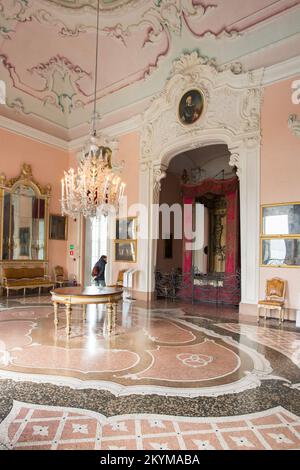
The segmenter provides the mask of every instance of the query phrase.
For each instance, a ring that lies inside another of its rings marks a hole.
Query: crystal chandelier
[[[74,218],[81,214],[85,217],[94,217],[101,214],[106,215],[113,209],[116,210],[123,195],[125,186],[120,177],[121,166],[118,167],[111,162],[112,152],[110,148],[100,144],[100,140],[97,136],[96,127],[96,121],[97,117],[96,108],[97,75],[98,65],[98,49],[100,0],[98,0],[97,13],[96,54],[95,69],[94,110],[92,120],[92,132],[89,140],[83,151],[82,157],[80,158],[77,171],[72,168],[64,173],[64,177],[61,181],[61,188],[62,192],[61,205],[62,213],[70,216]]]

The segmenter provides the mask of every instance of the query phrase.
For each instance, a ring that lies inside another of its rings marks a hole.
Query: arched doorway
[[[230,155],[227,145],[217,144],[202,147],[181,153],[173,157],[166,171],[166,177],[162,180],[159,201],[161,209],[165,206],[171,208],[169,221],[162,221],[162,212],[160,223],[159,238],[157,242],[155,288],[157,296],[190,300],[238,305],[240,301],[240,241],[239,218],[239,183],[236,173],[236,168],[229,165]],[[194,243],[192,250],[186,248],[186,234],[193,231],[201,243],[201,247]],[[183,213],[191,207],[192,220]],[[199,206],[203,220],[196,221]],[[183,223],[183,234],[174,226]],[[181,214],[182,221],[177,220]],[[185,226],[190,223],[190,227]]]
[[[182,152],[209,145],[227,144],[230,154],[229,164],[236,167],[240,185],[241,245],[241,293],[240,312],[248,312],[256,307],[258,295],[259,267],[259,179],[260,157],[260,112],[262,71],[245,73],[233,64],[222,68],[217,66],[214,62],[200,56],[197,52],[181,56],[174,64],[164,90],[152,103],[143,116],[139,186],[140,190],[139,202],[147,208],[147,236],[139,240],[139,257],[138,261],[140,272],[138,290],[149,298],[154,291],[157,242],[152,238],[153,212],[153,204],[158,204],[162,181],[166,175],[166,171],[172,158]],[[204,99],[204,105],[201,117],[196,122],[185,126],[178,118],[178,107],[181,99],[187,91],[196,88],[201,89]]]

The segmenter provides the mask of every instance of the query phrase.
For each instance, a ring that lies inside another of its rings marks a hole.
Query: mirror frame
[[[49,201],[51,194],[51,188],[50,184],[43,186],[36,181],[33,178],[31,165],[24,163],[21,168],[21,171],[18,177],[7,179],[4,173],[0,174],[0,260],[6,263],[19,263],[22,261],[33,263],[45,263],[48,259],[48,248],[49,226]],[[36,260],[32,259],[24,260],[11,260],[13,259],[3,260],[3,235],[4,213],[4,197],[5,193],[9,193],[12,195],[20,185],[30,187],[34,191],[36,198],[45,200],[45,231],[44,238],[45,236],[44,245],[45,247],[43,260]]]
[[[264,265],[262,255],[263,257],[263,240],[275,239],[279,240],[290,239],[300,239],[300,234],[295,233],[293,234],[275,234],[271,235],[263,232],[263,212],[265,208],[283,206],[291,206],[300,205],[299,201],[295,202],[285,202],[269,204],[262,204],[260,212],[260,249],[259,258],[260,262],[259,263],[260,267],[267,268],[294,268],[299,269],[300,265],[275,264],[270,265],[265,263]]]

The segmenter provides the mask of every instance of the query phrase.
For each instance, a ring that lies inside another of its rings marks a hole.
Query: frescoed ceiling
[[[97,0],[46,0],[50,3],[56,4],[62,6],[66,8],[81,9],[86,7],[87,8],[97,9]],[[113,9],[127,4],[132,3],[131,0],[100,0],[102,10],[106,8],[111,9]]]
[[[101,7],[97,101],[97,109],[101,116],[100,126],[111,125],[142,112],[152,97],[162,89],[168,76],[172,61],[180,56],[183,52],[198,49],[201,54],[216,59],[220,65],[238,61],[248,70],[271,65],[300,55],[300,0],[253,0],[246,2],[233,0],[100,0]],[[68,141],[86,134],[92,110],[95,66],[96,14],[97,0],[0,0],[0,79],[6,81],[7,93],[6,105],[0,105],[1,115]]]

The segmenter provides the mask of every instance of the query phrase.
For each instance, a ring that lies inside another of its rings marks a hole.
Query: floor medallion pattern
[[[261,412],[234,417],[196,418],[149,414],[121,415],[107,418],[101,414],[82,409],[47,406],[41,406],[15,401],[12,410],[0,425],[0,449],[31,450],[91,450],[95,449],[112,450],[142,449],[147,450],[229,450],[254,450],[258,449],[267,450],[273,449],[282,450],[300,449],[300,418],[280,406]]]
[[[158,302],[148,309],[143,304],[125,302],[119,309],[113,336],[105,336],[106,311],[101,307],[89,307],[86,323],[82,319],[82,311],[79,306],[73,309],[72,333],[68,339],[65,333],[65,315],[62,308],[59,312],[59,328],[54,327],[52,309],[49,296],[29,297],[0,300],[0,449],[144,449],[148,450],[169,449],[237,449],[241,450],[262,449],[300,449],[300,377],[299,373],[300,333],[292,322],[286,322],[279,328],[277,322],[268,321],[264,326],[256,326],[255,319],[246,317],[241,322],[236,311],[213,306],[180,304]]]
[[[272,368],[268,360],[262,354],[228,336],[218,333],[211,328],[209,323],[204,326],[200,326],[187,319],[162,315],[158,312],[151,316],[146,310],[133,308],[131,312],[120,310],[114,333],[109,339],[104,335],[106,317],[103,307],[90,306],[87,313],[87,322],[82,322],[82,313],[80,308],[74,309],[71,336],[66,337],[64,311],[60,310],[60,321],[58,330],[53,323],[53,313],[51,307],[42,306],[16,308],[0,311],[0,376],[17,380],[27,380],[39,382],[48,382],[80,388],[89,387],[108,390],[116,395],[160,393],[171,396],[215,396],[227,393],[236,393],[259,386],[262,379],[271,378]]]

